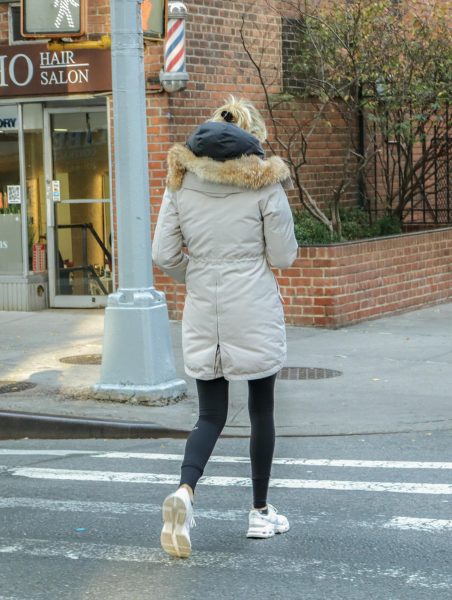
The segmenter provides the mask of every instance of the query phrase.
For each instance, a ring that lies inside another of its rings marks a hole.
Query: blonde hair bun
[[[237,98],[231,95],[228,100],[214,112],[211,121],[220,122],[226,121],[231,122],[256,137],[263,143],[267,137],[267,131],[263,117],[255,107],[249,100],[242,98]]]

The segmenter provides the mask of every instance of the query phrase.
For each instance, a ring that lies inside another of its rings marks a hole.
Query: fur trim
[[[265,161],[254,155],[246,156],[222,162],[214,160],[208,157],[198,157],[183,145],[176,144],[168,152],[168,170],[167,185],[170,190],[176,191],[181,188],[186,171],[193,173],[202,180],[214,183],[227,184],[256,190],[279,182],[283,183],[290,179],[290,171],[281,158],[274,156]]]

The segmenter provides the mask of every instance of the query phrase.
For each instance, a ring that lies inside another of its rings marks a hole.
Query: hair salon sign
[[[5,46],[0,48],[0,97],[78,93],[111,91],[111,56],[109,51],[84,49],[78,50],[49,51],[46,45],[34,44],[15,47]]]

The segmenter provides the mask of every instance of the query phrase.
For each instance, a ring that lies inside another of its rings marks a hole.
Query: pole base
[[[95,398],[145,404],[164,405],[185,395],[187,387],[185,381],[176,377],[166,301],[163,293],[157,292],[154,288],[144,289],[123,289],[109,296],[108,303],[105,314],[104,339],[101,374],[101,381],[93,387]]]
[[[102,400],[106,400],[139,405],[162,406],[166,406],[176,401],[181,399],[185,396],[187,388],[186,382],[181,379],[174,379],[174,380],[153,386],[135,385],[119,385],[99,384],[93,385],[94,398]]]
[[[160,82],[165,91],[169,93],[173,93],[184,89],[188,86],[189,77],[186,72],[167,72],[161,71],[159,76]]]

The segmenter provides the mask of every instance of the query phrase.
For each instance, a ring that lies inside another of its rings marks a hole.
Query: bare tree
[[[340,206],[351,186],[358,186],[363,204],[374,207],[377,199],[380,212],[402,219],[407,207],[419,196],[425,197],[430,187],[435,185],[434,174],[438,161],[447,155],[451,124],[446,109],[451,89],[452,47],[443,8],[434,0],[426,0],[421,9],[415,0],[405,2],[403,12],[389,0],[330,0],[326,3],[303,0],[266,0],[269,18],[256,34],[256,23],[248,23],[247,14],[243,15],[240,33],[243,47],[258,76],[272,126],[272,138],[268,145],[273,152],[282,151],[291,168],[301,205],[328,228],[332,235],[341,236]],[[341,167],[336,171],[334,181],[320,205],[305,178],[312,138],[323,128],[329,127],[333,133],[338,121],[331,122],[331,114],[338,116],[347,135],[343,142]],[[291,44],[282,64],[275,64],[268,55],[268,48],[281,43],[282,27],[290,25]],[[369,165],[374,167],[375,178],[369,176]]]

